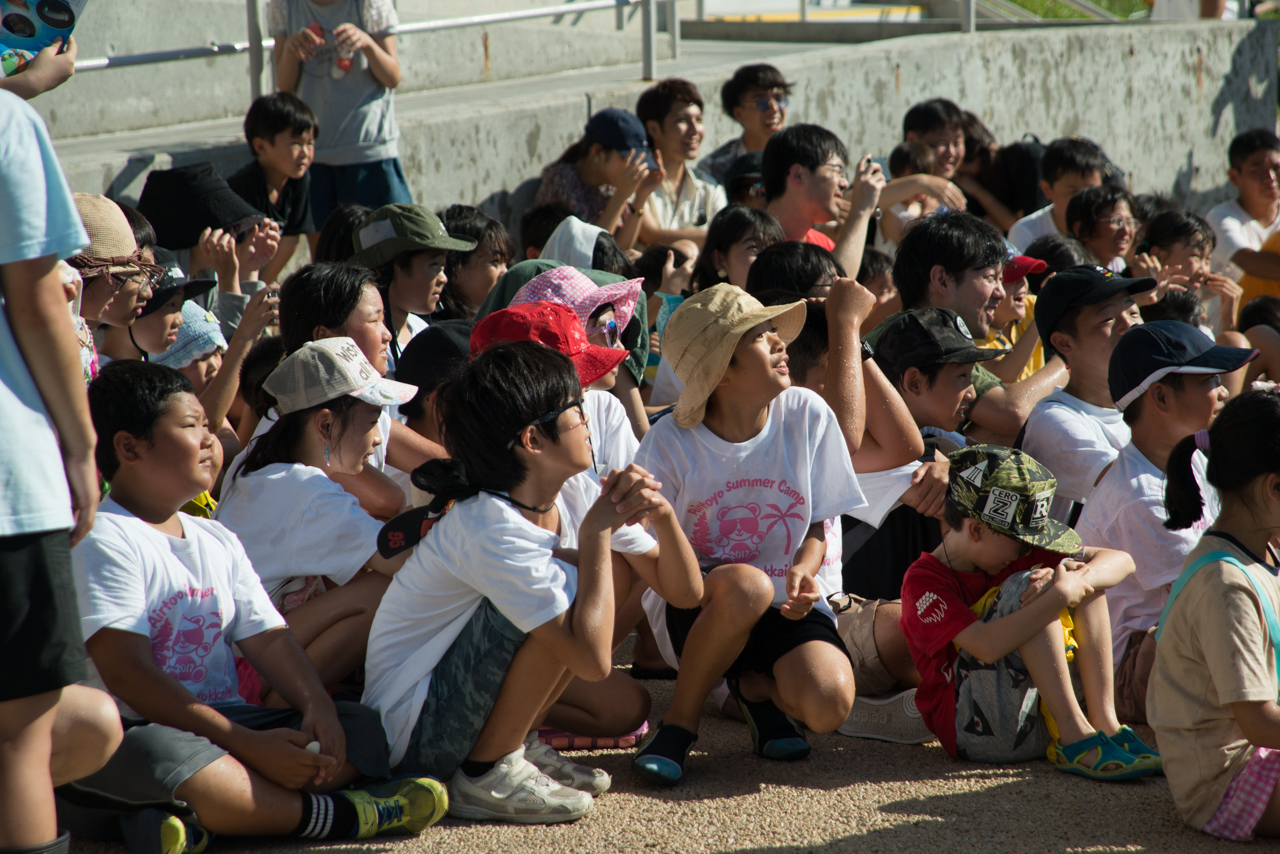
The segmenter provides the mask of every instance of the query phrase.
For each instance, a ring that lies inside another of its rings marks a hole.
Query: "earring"
[[[723,280],[727,278],[727,271],[724,269],[719,269],[716,271],[719,278]]]
[[[326,441],[323,455],[326,466],[330,466],[330,450],[328,441]]]

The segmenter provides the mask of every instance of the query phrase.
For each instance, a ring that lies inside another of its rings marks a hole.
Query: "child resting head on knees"
[[[1161,619],[1148,695],[1147,716],[1159,740],[1171,793],[1185,822],[1219,838],[1240,841],[1280,836],[1280,803],[1275,783],[1280,779],[1280,751],[1270,746],[1280,743],[1276,656],[1280,646],[1275,614],[1280,608],[1280,592],[1275,575],[1278,555],[1269,543],[1280,531],[1280,398],[1273,391],[1250,391],[1228,402],[1212,425],[1182,439],[1170,455],[1165,493],[1169,529],[1185,529],[1200,519],[1204,502],[1192,459],[1202,453],[1208,456],[1206,476],[1221,502],[1221,512],[1186,559],[1185,569],[1174,583]]]
[[[703,592],[695,558],[654,478],[636,466],[612,473],[600,484],[580,476],[592,463],[578,367],[571,358],[537,342],[520,341],[489,345],[436,392],[450,460],[430,462],[415,472],[415,480],[434,496],[433,501],[390,522],[379,541],[385,555],[415,547],[382,602],[374,622],[366,662],[366,700],[379,710],[391,747],[391,763],[398,773],[426,774],[450,781],[450,814],[462,818],[547,823],[581,818],[611,783],[608,773],[566,760],[538,741],[536,729],[573,676],[600,682],[610,674],[615,602],[611,554],[616,547],[640,559],[632,564],[650,586],[686,606],[698,603]],[[656,540],[635,525],[648,519]]]
[[[286,618],[328,688],[360,666],[376,606],[404,558],[387,561],[377,554],[377,536],[383,524],[361,509],[358,499],[328,477],[331,472],[357,476],[382,438],[377,424],[384,406],[412,399],[416,388],[380,377],[350,338],[331,338],[309,343],[286,358],[269,376],[263,386],[275,399],[279,418],[253,443],[242,461],[229,472],[215,518],[239,537],[273,603]],[[270,691],[264,686],[261,698],[270,703]]]
[[[214,440],[189,380],[170,368],[136,361],[108,365],[89,388],[90,410],[100,439],[95,452],[98,467],[111,486],[93,529],[72,553],[79,606],[95,683],[112,692],[129,724],[122,746],[99,773],[77,781],[77,796],[60,817],[71,827],[81,807],[121,810],[120,792],[127,789],[135,806],[119,816],[131,850],[201,850],[211,834],[296,836],[307,838],[366,838],[385,831],[419,831],[442,817],[447,799],[442,785],[429,779],[407,779],[369,785],[389,775],[385,737],[374,710],[353,702],[333,702],[304,651],[271,602],[238,538],[218,522],[181,514],[178,509],[212,484]],[[242,701],[233,646],[279,692],[280,708],[262,708]]]
[[[1046,754],[1057,769],[1099,780],[1119,780],[1159,773],[1159,756],[1117,719],[1113,706],[1110,625],[1105,590],[1134,571],[1132,559],[1122,552],[1083,547],[1076,533],[1048,516],[1055,483],[1051,473],[1021,451],[979,444],[952,454],[942,545],[910,566],[903,582],[903,630],[922,678],[916,705],[949,754],[964,760],[997,763],[1026,761]],[[1075,672],[1082,683],[1087,716],[1072,686]]]
[[[836,415],[820,396],[806,389],[792,387],[785,344],[799,334],[805,321],[805,302],[766,307],[736,287],[724,284],[692,296],[674,313],[667,328],[666,353],[685,388],[671,417],[660,420],[643,440],[636,461],[660,480],[662,492],[675,509],[706,573],[701,603],[681,604],[652,591],[645,594],[645,609],[666,661],[679,670],[674,697],[659,727],[633,759],[632,770],[648,781],[672,786],[684,777],[687,754],[695,740],[702,706],[716,683],[725,676],[749,724],[755,754],[780,761],[803,758],[810,750],[797,720],[817,732],[830,732],[845,722],[854,700],[854,673],[826,596],[839,591],[839,537],[827,539],[834,519],[865,504]]]

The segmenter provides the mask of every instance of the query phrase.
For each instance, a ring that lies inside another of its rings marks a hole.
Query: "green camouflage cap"
[[[1065,555],[1074,554],[1081,549],[1081,541],[1076,532],[1062,523],[1049,518],[1049,510],[1056,488],[1056,480],[1046,468],[1022,451],[993,445],[975,445],[950,453],[950,474],[949,495],[966,515],[983,523],[998,532],[1025,544]]]
[[[429,250],[447,250],[467,252],[476,249],[477,243],[474,239],[450,236],[439,217],[424,207],[408,204],[390,204],[377,209],[359,225],[353,237],[355,253],[348,261],[376,269],[389,262],[402,253]]]

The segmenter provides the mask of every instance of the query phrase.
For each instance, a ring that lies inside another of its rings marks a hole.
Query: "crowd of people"
[[[1104,782],[1163,774],[1187,824],[1226,840],[1280,835],[1280,583],[1280,140],[1270,128],[1240,132],[1228,150],[1235,197],[1202,216],[1159,194],[1134,195],[1098,143],[1079,137],[1000,143],[975,115],[940,97],[914,105],[888,158],[854,157],[829,129],[786,122],[791,84],[772,65],[743,66],[722,86],[720,106],[743,131],[704,155],[703,95],[686,79],[658,81],[629,110],[602,109],[543,176],[516,235],[472,205],[416,206],[396,155],[394,10],[387,0],[271,1],[278,92],[255,100],[243,123],[252,161],[225,181],[209,163],[151,172],[137,206],[69,190],[40,118],[16,95],[0,91],[0,194],[18,214],[0,219],[0,571],[4,676],[0,683],[0,851],[66,852],[70,836],[125,839],[133,852],[202,852],[214,834],[349,839],[422,831],[444,817],[540,824],[581,818],[613,782],[582,750],[632,750],[631,774],[658,788],[718,772],[715,754],[689,759],[708,697],[766,761],[803,761],[813,732],[940,746],[961,762],[1010,763],[1045,757],[1057,770]],[[672,698],[651,729],[652,679],[674,680]],[[634,663],[615,668],[614,652],[631,637]]]

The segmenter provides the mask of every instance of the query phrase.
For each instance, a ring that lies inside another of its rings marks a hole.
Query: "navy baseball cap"
[[[1218,345],[1198,328],[1179,321],[1160,320],[1133,327],[1120,338],[1110,357],[1108,376],[1109,389],[1117,409],[1122,411],[1154,384],[1170,373],[1189,374],[1217,374],[1231,372],[1243,366],[1258,356],[1260,351]]]
[[[174,253],[167,249],[158,246],[153,248],[155,263],[164,270],[152,287],[152,297],[145,303],[140,316],[145,317],[161,309],[180,289],[184,289],[184,299],[191,299],[212,290],[217,284],[216,279],[190,279],[185,276]]]
[[[1062,271],[1043,284],[1036,301],[1035,318],[1040,337],[1046,349],[1051,349],[1049,339],[1059,319],[1069,307],[1095,305],[1105,301],[1122,292],[1133,294],[1141,293],[1155,288],[1158,282],[1153,278],[1125,278],[1099,265],[1077,265]]]
[[[642,151],[645,155],[645,161],[650,168],[656,168],[656,162],[651,153],[647,132],[643,124],[637,116],[621,108],[607,108],[597,112],[590,118],[585,127],[585,135],[605,148],[617,150],[625,156],[632,150]]]

